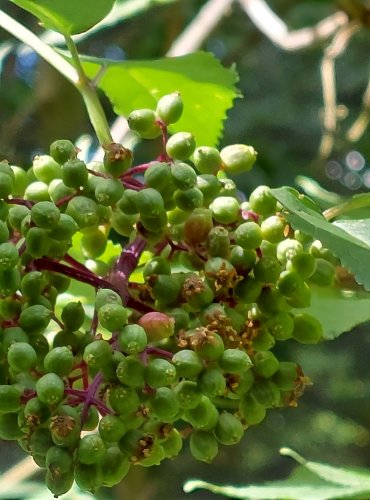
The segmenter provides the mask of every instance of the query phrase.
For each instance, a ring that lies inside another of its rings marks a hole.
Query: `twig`
[[[356,119],[351,126],[347,131],[346,136],[347,140],[351,142],[356,142],[362,137],[366,130],[369,124],[370,120],[370,78],[367,85],[367,86],[363,95],[362,104],[362,109]]]
[[[312,27],[308,27],[297,30],[290,31],[286,24],[269,6],[264,0],[238,0],[241,6],[258,29],[275,44],[284,50],[289,51],[294,51],[302,49],[324,40],[328,38],[336,32],[340,27],[345,26],[348,22],[348,17],[343,11],[339,11],[329,16]]]
[[[360,28],[360,24],[353,21],[344,26],[338,31],[330,45],[325,50],[321,65],[321,75],[323,96],[324,112],[323,121],[324,129],[319,150],[319,158],[324,159],[328,158],[333,148],[335,135],[337,130],[338,109],[336,95],[335,62],[338,57],[342,55],[352,37]]]
[[[228,10],[233,2],[233,0],[210,0],[201,8],[193,20],[173,43],[166,55],[172,57],[184,55],[199,49],[199,48],[207,37],[215,28]]]

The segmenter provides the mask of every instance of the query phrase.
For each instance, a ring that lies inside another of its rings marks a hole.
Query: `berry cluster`
[[[131,465],[151,466],[180,453],[184,439],[190,436],[190,451],[197,460],[209,462],[217,455],[219,445],[238,444],[247,428],[263,421],[267,409],[295,405],[309,380],[295,362],[280,361],[272,351],[275,343],[292,338],[303,343],[317,343],[322,337],[322,326],[314,317],[296,310],[310,304],[310,282],[331,285],[336,274],[332,255],[304,234],[292,231],[269,188],[261,185],[244,202],[229,175],[249,171],[257,155],[252,147],[238,144],[223,148],[197,147],[192,133],[180,132],[168,137],[167,126],[181,118],[183,104],[179,93],[160,98],[156,111],[145,109],[134,111],[128,118],[130,127],[145,139],[163,136],[163,151],[154,162],[133,166],[133,153],[119,144],[106,144],[104,161],[84,164],[73,144],[64,139],[52,143],[49,154],[36,157],[29,171],[0,162],[0,314],[1,325],[0,394],[0,438],[15,441],[46,471],[46,484],[56,497],[68,491],[75,480],[81,489],[93,492],[101,486],[113,486],[125,477]],[[58,299],[68,288],[71,280],[87,283],[96,289],[92,318],[80,302],[70,302],[58,313]],[[99,260],[113,231],[125,242],[120,257],[114,263]],[[95,264],[94,270],[69,255],[73,237],[79,233],[83,255]]]

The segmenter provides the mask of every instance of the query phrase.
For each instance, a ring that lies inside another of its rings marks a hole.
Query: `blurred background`
[[[221,145],[240,142],[253,145],[258,150],[258,163],[252,174],[237,179],[240,189],[247,193],[261,183],[276,187],[286,184],[305,189],[310,196],[320,192],[316,182],[326,189],[344,196],[368,191],[370,187],[370,145],[368,124],[370,112],[369,65],[370,29],[370,2],[366,0],[230,0],[126,0],[118,4],[121,8],[111,23],[79,39],[78,46],[81,53],[118,60],[155,59],[179,51],[184,53],[195,48],[212,52],[228,67],[235,65],[240,77],[238,86],[243,95],[228,114]],[[260,426],[250,428],[239,446],[223,447],[212,465],[195,462],[186,448],[176,459],[151,468],[134,467],[122,484],[112,490],[103,490],[94,497],[101,499],[171,500],[176,499],[205,500],[218,497],[201,491],[186,495],[181,486],[189,478],[199,478],[218,483],[245,484],[286,477],[293,465],[288,459],[279,456],[279,447],[289,446],[307,458],[339,465],[370,466],[370,346],[369,325],[363,325],[333,341],[316,346],[302,346],[288,342],[279,347],[279,359],[297,360],[313,381],[296,409],[272,411]],[[47,152],[49,143],[58,138],[77,139],[91,130],[82,101],[77,91],[53,69],[0,30],[0,158],[28,169],[36,152]],[[0,7],[36,33],[42,32],[36,20],[6,0],[0,0]],[[2,442],[1,471],[24,458],[22,450]],[[103,95],[102,98],[111,123],[115,117]],[[30,493],[16,494],[11,498],[32,498]],[[138,157],[146,155],[145,146],[138,146]],[[50,41],[58,43],[57,39],[49,33]]]

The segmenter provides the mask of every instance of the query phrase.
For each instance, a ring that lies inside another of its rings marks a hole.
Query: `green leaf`
[[[353,273],[358,283],[364,285],[365,289],[370,290],[370,247],[368,243],[346,231],[337,225],[329,222],[320,214],[311,209],[306,205],[287,187],[286,187],[271,190],[276,199],[284,206],[284,215],[292,227],[312,236],[312,237],[321,241],[324,246],[330,249],[332,253],[340,259],[343,266]]]
[[[38,17],[45,27],[57,31],[66,35],[70,35],[83,32],[87,30],[96,24],[108,14],[114,5],[115,0],[97,0],[99,1],[86,0],[10,0],[14,3]]]
[[[295,459],[301,466],[294,470],[288,479],[281,481],[275,481],[260,485],[253,485],[240,487],[230,486],[221,486],[199,480],[187,481],[184,486],[184,492],[191,492],[197,489],[204,489],[223,496],[248,500],[318,500],[361,499],[365,500],[370,498],[370,471],[334,467],[320,463],[307,461],[292,450],[284,447],[280,452]]]
[[[232,107],[233,100],[241,95],[235,86],[238,79],[237,74],[234,68],[226,69],[212,54],[204,52],[197,52],[192,54],[179,57],[145,61],[131,61],[119,62],[102,59],[82,57],[84,69],[89,77],[94,78],[99,70],[104,67],[103,75],[98,84],[108,97],[112,103],[116,113],[126,116],[135,109],[146,108],[155,109],[157,101],[164,95],[176,91],[180,92],[184,101],[184,112],[179,122],[170,127],[171,132],[188,131],[195,135],[198,145],[216,145],[221,136],[223,125],[227,110]]]
[[[349,234],[363,241],[370,247],[370,219],[358,219],[356,220],[339,220],[334,222],[335,225],[341,228]]]
[[[310,307],[304,311],[314,316],[321,322],[324,332],[324,338],[327,340],[333,340],[343,333],[347,332],[356,326],[370,320],[370,294],[366,292],[361,292],[346,290],[341,290],[337,288],[327,287],[310,286],[312,294]]]

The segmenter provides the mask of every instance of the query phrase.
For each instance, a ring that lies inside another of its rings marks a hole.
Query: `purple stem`
[[[93,175],[98,177],[107,178],[107,176],[102,173],[95,171],[91,169],[87,169],[89,173]]]
[[[174,354],[170,352],[157,347],[152,346],[148,346],[145,350],[144,352],[148,355],[153,354],[170,359],[172,359],[173,355]]]
[[[85,273],[90,274],[93,276],[95,276],[95,274],[87,268],[81,263],[68,254],[65,254],[63,258],[63,260],[69,264],[73,267]]]
[[[125,188],[130,189],[137,191],[139,191],[142,189],[144,189],[144,185],[140,183],[140,185],[139,185],[134,182],[132,182],[136,180],[131,178],[130,181],[131,182],[124,180],[122,182]]]
[[[140,257],[146,246],[146,242],[142,237],[137,237],[135,240],[122,250],[120,257],[118,258],[111,271],[108,278],[114,289],[118,290],[124,304],[126,305],[130,298],[128,283],[129,277],[136,267]]]
[[[126,172],[122,175],[120,177],[121,179],[125,179],[126,177],[130,177],[133,175],[145,172],[150,166],[151,165],[151,161],[150,163],[147,163],[136,166],[131,168]]]
[[[242,216],[243,220],[248,220],[252,219],[254,222],[258,222],[259,218],[258,213],[257,215],[254,211],[248,210],[242,210]]]
[[[56,272],[81,282],[87,283],[96,288],[108,288],[113,289],[117,291],[110,281],[108,281],[97,276],[93,273],[80,270],[72,268],[57,261],[50,259],[46,257],[42,257],[44,258],[34,260],[33,263],[37,270],[47,270]]]
[[[82,424],[86,421],[91,404],[93,404],[95,399],[95,395],[97,391],[103,380],[103,375],[99,372],[94,378],[92,382],[88,388],[87,391],[84,391],[85,395],[84,404],[81,413],[81,420]]]
[[[34,204],[35,203],[29,200],[25,200],[21,198],[12,198],[6,200],[8,204],[14,204],[26,206],[27,208],[31,209]]]
[[[68,202],[79,194],[77,191],[75,193],[68,195],[67,195],[63,197],[57,201],[56,200],[55,204],[57,207],[61,207],[63,205]]]

